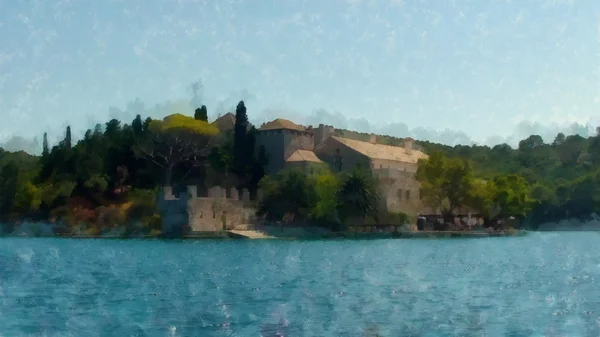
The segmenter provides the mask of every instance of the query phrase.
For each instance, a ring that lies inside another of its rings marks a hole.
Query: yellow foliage
[[[42,202],[42,193],[34,184],[29,181],[26,181],[20,184],[19,183],[14,199],[13,204],[18,210],[26,212],[34,211],[38,210]]]
[[[319,174],[314,175],[310,178],[314,185],[318,200],[310,214],[316,218],[322,218],[330,220],[333,220],[336,208],[337,208],[337,201],[336,194],[340,187],[341,182],[338,176],[326,171]]]
[[[174,114],[166,117],[162,120],[154,120],[150,123],[149,127],[152,132],[159,133],[181,133],[206,136],[216,136],[220,131],[214,126],[205,121],[195,120],[194,118],[180,114]]]
[[[156,230],[154,229],[150,231],[149,236],[159,236],[163,233],[159,230]]]
[[[95,227],[89,227],[83,231],[83,234],[89,236],[96,236],[100,234],[100,232],[99,228]]]

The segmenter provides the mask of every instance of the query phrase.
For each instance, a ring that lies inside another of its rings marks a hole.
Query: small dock
[[[228,231],[227,231],[230,237],[244,239],[272,239],[276,237],[270,236],[260,231],[254,230],[230,230]]]

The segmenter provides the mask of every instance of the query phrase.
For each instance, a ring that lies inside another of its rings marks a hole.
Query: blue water
[[[381,336],[600,336],[600,233],[533,233],[523,238],[418,240],[322,241],[141,241],[0,238],[0,336],[262,336],[376,336],[367,332],[377,329]]]

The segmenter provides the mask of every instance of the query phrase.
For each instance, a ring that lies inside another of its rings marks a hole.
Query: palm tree
[[[378,208],[380,198],[377,181],[369,170],[356,169],[344,177],[341,187],[336,195],[339,202],[339,210],[341,218],[345,220],[350,219],[354,219],[364,221],[365,217],[369,215],[375,214]]]

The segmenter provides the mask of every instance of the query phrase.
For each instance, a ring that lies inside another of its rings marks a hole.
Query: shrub
[[[84,235],[92,236],[96,236],[100,234],[100,232],[99,228],[95,227],[90,227],[86,229],[83,232]]]
[[[112,207],[101,206],[96,209],[97,217],[96,224],[99,229],[110,228],[123,224],[126,221],[122,213],[119,209]]]

